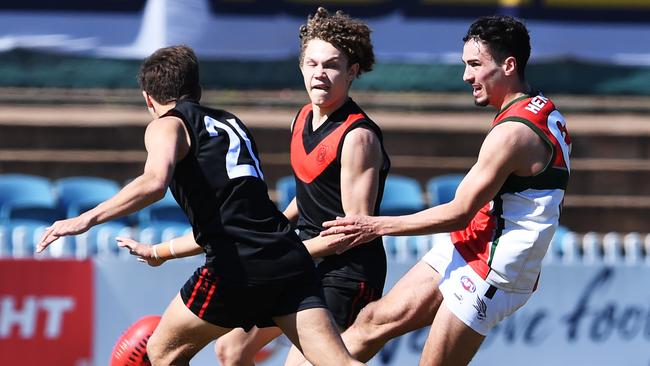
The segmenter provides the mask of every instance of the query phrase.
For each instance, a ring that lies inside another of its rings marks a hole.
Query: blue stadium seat
[[[74,217],[94,207],[98,204],[108,199],[116,194],[120,188],[117,182],[112,180],[97,177],[79,176],[60,178],[54,182],[54,191],[56,195],[59,209],[67,218]]]
[[[189,225],[187,217],[174,198],[169,189],[168,189],[164,197],[151,205],[142,209],[136,213],[137,216],[138,226],[145,227],[160,223],[164,224],[175,225],[180,224],[185,225]]]
[[[278,179],[276,183],[276,190],[277,200],[276,198],[278,208],[282,211],[288,206],[296,195],[296,189],[295,180],[294,176],[286,176]]]
[[[409,177],[396,175],[389,175],[386,180],[380,211],[380,215],[398,215],[414,213],[425,208],[425,204],[421,187],[417,180]]]
[[[156,223],[148,226],[141,227],[138,240],[143,243],[150,244],[158,243],[190,233],[193,230],[189,224]]]
[[[114,237],[120,236],[135,238],[134,229],[120,222],[110,221],[105,223],[95,226],[86,232],[75,236],[74,238],[75,250],[75,257],[82,259],[94,256],[119,256],[120,250]]]
[[[623,243],[625,256],[625,263],[629,265],[634,265],[642,263],[644,257],[643,248],[643,242],[641,234],[636,232],[632,232],[625,235],[623,239]],[[650,256],[650,253],[647,254]]]
[[[51,182],[45,178],[31,175],[17,174],[4,174],[0,176],[0,222],[6,223],[11,220],[27,220],[36,221],[49,224],[60,217],[56,206],[55,197],[52,191]]]
[[[383,244],[388,258],[395,261],[402,262],[412,261],[414,259],[419,259],[431,249],[433,243],[432,239],[433,239],[432,235],[422,235],[418,236],[382,236]]]
[[[11,250],[9,240],[10,235],[8,226],[3,224],[0,224],[0,258],[7,258],[11,256]]]
[[[581,259],[583,264],[602,264],[603,255],[602,238],[600,234],[596,232],[591,231],[584,234],[581,241],[582,255]]]
[[[557,227],[546,254],[544,258],[544,263],[551,263],[558,262],[562,261],[564,256],[565,244],[564,242],[571,232],[568,228],[562,225],[558,225]]]
[[[46,250],[37,256],[47,256],[53,258],[76,258],[76,236],[66,236],[58,239],[54,242],[50,244]]]
[[[560,254],[561,256],[562,246],[562,241],[564,236],[570,232],[570,231],[567,227],[559,224],[552,239],[550,244],[551,250],[553,250],[556,254]]]
[[[42,222],[26,220],[16,220],[2,226],[2,238],[0,238],[0,246],[2,249],[2,256],[14,258],[30,258],[34,256],[36,244],[41,237],[48,224]]]
[[[429,206],[431,207],[450,202],[454,199],[457,188],[465,175],[460,174],[448,174],[434,177],[429,180],[426,185]]]
[[[623,244],[623,238],[621,234],[616,232],[609,232],[604,234],[602,238],[603,254],[603,260],[605,264],[609,265],[613,265],[620,264],[625,262],[625,256]]]

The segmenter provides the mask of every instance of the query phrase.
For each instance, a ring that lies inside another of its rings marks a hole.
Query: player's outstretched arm
[[[448,232],[465,228],[477,211],[495,197],[500,188],[511,173],[518,171],[527,164],[526,158],[530,145],[526,131],[516,127],[497,126],[487,136],[481,148],[478,159],[458,187],[454,200],[446,204],[437,206],[409,215],[390,217],[376,217],[361,215],[348,216],[322,224],[327,229],[320,234],[325,237],[332,235],[337,237],[332,245],[355,246],[381,235],[421,235],[442,232]]]
[[[47,228],[36,247],[36,252],[41,252],[54,241],[63,236],[76,235],[85,232],[93,226],[110,220],[130,214],[163,198],[174,170],[175,163],[187,154],[189,144],[185,128],[181,120],[175,117],[167,117],[151,121],[145,133],[145,146],[148,152],[143,174],[139,176],[125,186],[113,197],[77,217],[54,222],[51,226]]]
[[[139,261],[144,262],[151,266],[159,266],[169,259],[187,257],[203,253],[203,249],[194,240],[193,234],[191,233],[184,236],[172,239],[168,241],[157,244],[144,244],[129,238],[121,237],[116,238],[119,247],[129,250],[129,253],[137,257]]]

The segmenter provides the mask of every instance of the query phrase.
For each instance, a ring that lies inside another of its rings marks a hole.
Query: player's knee
[[[243,366],[252,365],[253,361],[248,356],[244,354],[242,347],[237,344],[233,344],[233,342],[227,342],[222,340],[218,340],[215,344],[215,354],[221,365],[228,366]]]
[[[367,323],[373,326],[384,326],[391,323],[391,313],[393,312],[384,305],[378,301],[369,304],[362,309],[359,315],[365,323]]]
[[[168,347],[165,341],[156,336],[155,331],[154,333],[147,343],[147,355],[152,365],[190,364],[189,363],[191,356],[184,354],[184,349],[181,347]]]
[[[382,304],[380,300],[369,304],[361,310],[351,328],[353,328],[363,336],[367,342],[371,343],[379,341],[387,341],[396,335],[406,319],[402,316],[395,316],[399,314],[407,315],[409,309],[395,309],[384,304]]]
[[[384,318],[381,313],[381,308],[374,305],[374,303],[369,304],[360,311],[355,321],[350,328],[356,330],[359,334],[364,336],[366,340],[371,342],[378,339],[382,338],[382,331],[385,324]]]
[[[219,340],[218,339],[215,343],[214,347],[214,351],[217,359],[221,365],[226,365],[226,363],[228,356],[227,354],[228,350],[227,346],[226,346]]]
[[[154,335],[148,340],[146,348],[147,350],[147,355],[149,359],[152,364],[161,364],[164,359],[164,352],[163,348],[158,340]]]

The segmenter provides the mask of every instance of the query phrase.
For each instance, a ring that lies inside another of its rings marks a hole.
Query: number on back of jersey
[[[205,116],[204,121],[206,129],[210,136],[216,137],[220,133],[218,129],[222,130],[228,135],[229,141],[228,151],[226,155],[226,167],[227,173],[230,179],[246,176],[252,176],[264,179],[260,166],[259,160],[253,151],[252,144],[244,129],[240,126],[234,118],[230,118],[226,119],[225,123],[217,120],[209,116]],[[242,146],[245,146],[245,151],[250,158],[250,164],[238,163],[242,152]]]

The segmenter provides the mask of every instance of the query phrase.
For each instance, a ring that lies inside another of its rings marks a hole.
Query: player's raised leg
[[[434,320],[424,347],[420,362],[420,366],[445,365],[453,366],[456,365],[467,365],[478,350],[485,337],[468,326],[455,316],[443,302],[438,311]]]
[[[357,365],[362,365],[362,363],[357,361],[352,358],[342,342],[330,313],[326,308],[311,308],[292,314],[274,318],[275,323],[279,326],[296,347],[298,347],[304,355],[306,359],[314,365],[323,366],[331,365],[334,366]]]
[[[435,314],[443,298],[438,289],[438,284],[441,278],[440,274],[424,262],[420,261],[404,276],[396,284],[384,297],[375,302],[368,304],[359,314],[352,326],[342,334],[344,342],[349,351],[356,359],[366,362],[374,356],[390,339],[431,324]]]
[[[147,343],[147,353],[153,365],[188,365],[191,358],[211,341],[230,331],[231,329],[217,326],[200,319],[186,307],[178,294],[166,309],[158,326]]]
[[[249,366],[254,365],[254,358],[257,352],[274,339],[282,334],[281,328],[275,327],[262,328],[254,327],[247,332],[240,328],[234,329],[227,334],[219,338],[215,345],[215,352],[222,366]]]

